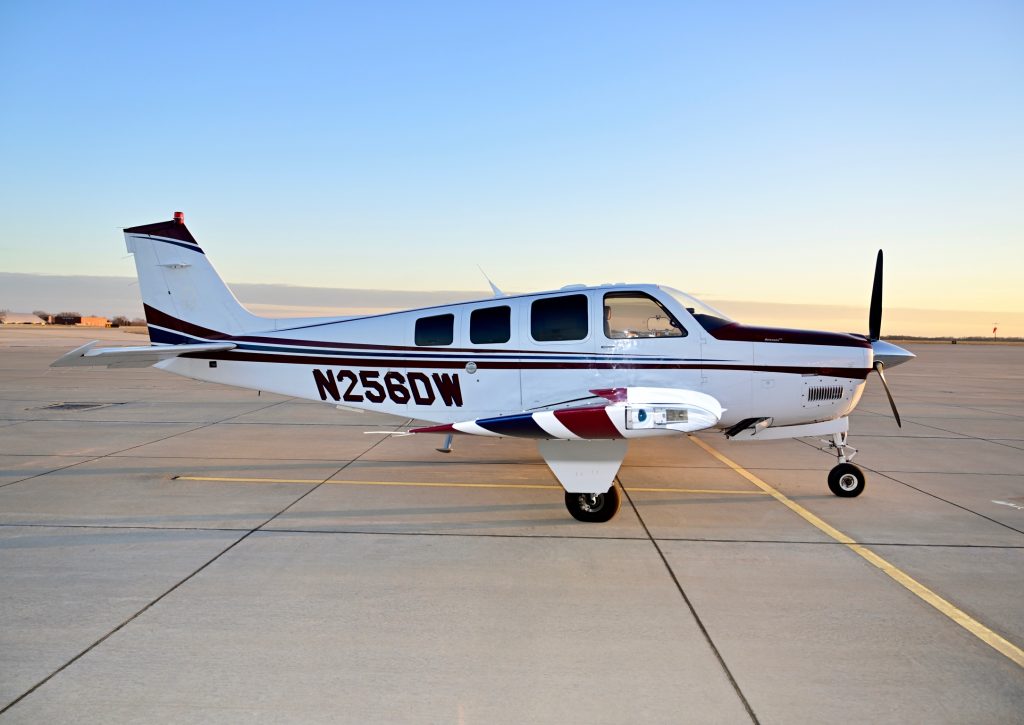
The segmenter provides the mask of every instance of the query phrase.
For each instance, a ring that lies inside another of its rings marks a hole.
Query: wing
[[[62,356],[50,364],[51,367],[94,366],[104,366],[116,368],[143,368],[186,353],[209,352],[228,350],[235,347],[235,343],[205,343],[174,345],[101,348],[94,348],[98,341],[92,341]]]
[[[411,433],[459,433],[499,437],[518,437],[539,439],[574,440],[616,439],[644,437],[669,433],[689,433],[714,426],[719,422],[724,410],[716,399],[709,395],[688,389],[633,387],[589,391],[595,395],[606,399],[607,403],[534,412],[525,412],[502,416],[413,429]]]

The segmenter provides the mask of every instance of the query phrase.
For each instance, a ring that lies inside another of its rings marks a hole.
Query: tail
[[[151,341],[157,343],[181,344],[194,342],[196,338],[214,339],[228,335],[237,335],[274,328],[276,320],[255,316],[241,305],[221,278],[185,225],[183,212],[175,212],[173,220],[124,229],[127,249],[134,257]]]

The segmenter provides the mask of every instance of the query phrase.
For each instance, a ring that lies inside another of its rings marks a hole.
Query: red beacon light
[[[173,217],[174,223],[179,224],[184,224],[184,213],[180,211],[175,211]]]

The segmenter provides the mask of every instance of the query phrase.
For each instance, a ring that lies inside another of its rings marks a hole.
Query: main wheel
[[[828,476],[828,486],[832,493],[840,497],[855,497],[861,494],[865,487],[865,475],[859,467],[850,463],[840,463],[831,470]]]
[[[588,493],[565,493],[565,505],[572,516],[579,521],[600,523],[608,521],[616,515],[620,505],[620,497],[617,487],[613,486],[605,493],[592,494]]]

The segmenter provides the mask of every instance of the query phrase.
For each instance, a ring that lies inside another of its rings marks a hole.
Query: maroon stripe
[[[621,438],[623,436],[614,425],[605,411],[605,406],[554,410],[554,416],[572,432],[581,438],[596,439]]]
[[[871,344],[867,339],[852,334],[743,325],[739,323],[732,323],[709,331],[716,340],[731,341],[743,341],[763,343],[772,343],[870,348]]]
[[[456,430],[452,424],[444,424],[433,426],[410,429],[409,433],[460,433],[463,431]]]
[[[738,365],[660,364],[630,363],[559,363],[516,361],[482,361],[473,361],[479,369],[534,370],[543,369],[590,370],[636,370],[640,369],[683,370],[689,369],[773,372],[788,374],[814,375],[852,379],[864,379],[872,369]],[[470,360],[383,359],[365,358],[350,358],[342,356],[307,356],[240,351],[236,350],[213,353],[186,353],[180,357],[214,360],[262,362],[267,363],[376,368],[444,369],[457,370],[464,368]]]
[[[143,234],[163,237],[193,244],[197,246],[199,245],[184,224],[172,220],[127,228],[123,230],[126,233]]]
[[[588,391],[597,396],[602,397],[612,402],[624,402],[627,400],[628,394],[627,388],[611,388],[607,389],[595,389]]]
[[[234,339],[229,335],[183,321],[144,303],[144,312],[148,323],[191,336],[212,339]]]
[[[685,370],[689,369],[773,372],[789,374],[814,375],[852,379],[865,379],[872,368],[840,368],[805,366],[762,366],[745,364],[654,363],[497,361],[473,360],[479,369],[566,369],[585,370],[640,369]],[[357,367],[391,367],[456,369],[464,367],[471,360],[446,360],[349,358],[338,356],[311,356],[279,354],[235,350],[225,353],[193,353],[182,356],[209,359],[316,365],[343,365]],[[216,340],[271,342],[270,338],[237,337],[185,322],[144,303],[147,321],[152,324],[195,337]],[[427,352],[425,348],[413,348],[335,343],[302,342],[302,344],[322,346],[359,347],[399,351],[412,350]],[[299,342],[281,338],[280,343],[291,344]]]

